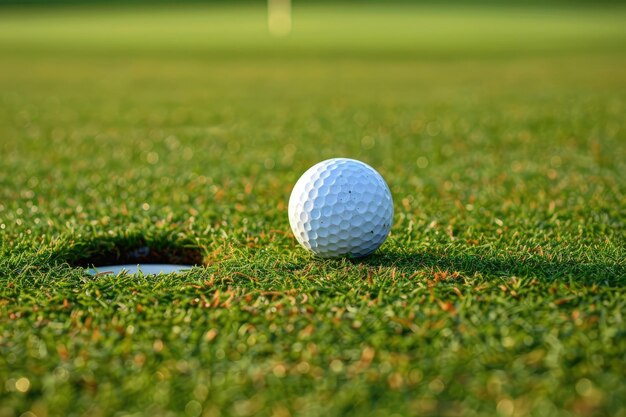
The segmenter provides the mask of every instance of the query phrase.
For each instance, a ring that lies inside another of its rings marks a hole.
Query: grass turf
[[[166,13],[148,9],[102,10],[12,10],[0,17],[0,416],[25,415],[326,415],[389,416],[393,414],[504,416],[626,416],[625,248],[624,223],[626,157],[623,119],[626,97],[624,9],[485,9],[326,6],[296,8],[295,33],[279,41],[265,34],[263,9],[193,6]],[[285,213],[289,192],[299,175],[310,165],[335,155],[362,159],[379,169],[390,185],[397,208],[391,236],[376,255],[361,261],[315,260],[294,244]],[[128,261],[131,253],[147,246],[159,260],[205,262],[205,266],[180,276],[89,276],[78,265],[96,261]]]

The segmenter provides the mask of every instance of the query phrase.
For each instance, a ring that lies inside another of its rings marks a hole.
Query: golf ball
[[[297,182],[290,196],[288,212],[291,228],[298,242],[306,249],[321,257],[362,257],[373,253],[387,238],[392,223],[394,210],[392,197],[389,188],[380,174],[367,164],[356,160],[341,158],[335,158],[318,163],[305,172]]]

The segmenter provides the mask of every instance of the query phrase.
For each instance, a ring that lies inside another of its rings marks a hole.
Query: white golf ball
[[[296,238],[303,247],[321,257],[362,257],[373,253],[385,240],[389,233],[394,213],[392,196],[386,182],[377,171],[365,163],[351,159],[335,158],[318,163],[305,172],[297,182],[290,196],[288,213],[291,227]]]

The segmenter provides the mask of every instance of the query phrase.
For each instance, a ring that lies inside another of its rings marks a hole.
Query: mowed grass
[[[626,416],[626,281],[625,198],[626,30],[624,9],[501,9],[497,8],[296,6],[293,35],[275,40],[266,33],[264,9],[187,6],[163,12],[152,9],[4,10],[0,16],[0,416],[27,415],[345,416],[437,415],[448,416]],[[291,235],[285,210],[292,185],[310,165],[335,155],[360,159],[376,167],[389,183],[395,202],[395,221],[389,239],[375,255],[363,260],[317,260],[298,247]],[[89,276],[81,266],[92,260],[120,260],[147,246],[162,260],[200,260],[205,265],[179,276]]]

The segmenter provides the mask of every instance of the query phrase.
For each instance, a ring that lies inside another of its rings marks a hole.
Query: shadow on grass
[[[54,258],[59,261],[65,262],[75,267],[88,267],[121,264],[161,264],[204,265],[204,257],[201,249],[190,242],[177,240],[169,236],[153,236],[131,235],[129,236],[99,236],[78,241],[68,242],[68,246],[63,246],[54,254]]]
[[[451,256],[444,254],[426,252],[414,253],[390,252],[383,252],[366,258],[352,261],[357,264],[395,268],[404,273],[410,274],[416,271],[431,268],[438,271],[458,272],[465,276],[471,277],[477,275],[507,277],[513,276],[522,277],[531,277],[547,281],[566,281],[575,280],[581,283],[589,284],[614,285],[626,283],[626,267],[617,263],[613,264],[599,263],[580,263],[572,261],[553,261],[536,257],[521,258],[509,257],[498,258],[475,255]]]

